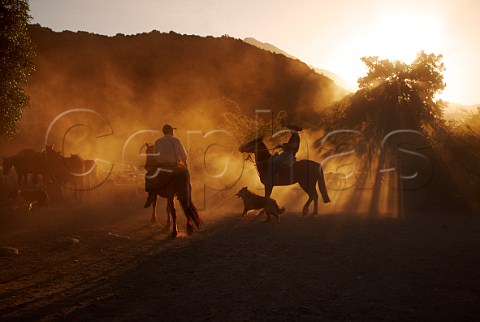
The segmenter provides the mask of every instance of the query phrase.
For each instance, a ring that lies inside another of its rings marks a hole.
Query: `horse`
[[[255,156],[255,165],[261,181],[265,189],[265,197],[270,197],[274,186],[284,186],[298,183],[304,191],[308,194],[309,198],[303,207],[302,214],[307,216],[309,206],[313,200],[315,206],[311,215],[318,215],[318,196],[316,188],[317,182],[324,203],[331,202],[326,188],[323,170],[320,164],[311,160],[302,160],[294,162],[290,170],[285,172],[279,171],[279,178],[273,182],[269,182],[268,173],[269,163],[272,157],[269,150],[263,142],[261,137],[240,146],[239,151],[243,153],[253,153]],[[280,170],[284,168],[280,166]]]
[[[22,181],[23,178],[28,178],[26,171],[26,169],[20,161],[17,154],[13,156],[7,157],[3,157],[3,174],[4,176],[8,176],[12,174],[14,168],[17,176],[17,181],[18,185],[20,185]]]
[[[35,151],[31,149],[24,149],[17,154],[13,156],[3,158],[3,174],[8,176],[14,167],[17,178],[18,185],[21,185],[24,178],[26,186],[28,183],[28,174],[31,173],[31,164],[34,163]],[[34,183],[36,183],[35,180],[34,178]]]
[[[20,186],[24,181],[27,185],[29,184],[28,175],[32,173],[32,184],[37,186],[39,174],[40,176],[41,174],[43,181],[44,186],[47,182],[47,178],[50,177],[50,172],[44,156],[41,152],[36,152],[32,149],[23,149],[16,155],[9,157],[3,157],[3,171],[4,175],[8,175],[11,171],[13,166],[17,175],[17,181]]]
[[[193,233],[193,225],[199,228],[203,223],[191,199],[191,187],[189,177],[188,169],[179,169],[171,172],[159,171],[160,169],[155,166],[156,162],[153,150],[155,146],[146,144],[146,160],[145,167],[148,171],[145,180],[154,180],[155,190],[155,199],[152,205],[152,222],[156,222],[156,210],[157,196],[167,199],[167,218],[171,215],[173,223],[173,227],[171,237],[176,238],[178,234],[176,220],[176,211],[174,203],[174,196],[179,201],[187,220],[187,234],[190,235]],[[167,228],[170,222],[168,219]],[[149,179],[150,176],[154,177]]]
[[[36,152],[32,155],[28,164],[28,172],[32,174],[32,180],[34,185],[37,185],[39,181],[39,176],[43,177],[42,178],[42,182],[43,186],[53,182],[53,175],[50,169],[46,159],[42,152]]]
[[[77,155],[72,155],[69,157],[62,156],[60,152],[53,150],[54,145],[47,145],[43,151],[44,156],[49,169],[56,179],[60,184],[62,188],[62,193],[67,184],[73,185],[74,195],[76,198],[81,199],[81,195],[79,193],[83,188],[84,178],[86,174],[85,171],[84,160]]]

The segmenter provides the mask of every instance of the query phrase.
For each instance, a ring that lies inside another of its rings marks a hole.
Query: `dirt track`
[[[206,226],[189,238],[183,234],[174,241],[162,229],[165,219],[161,207],[160,223],[150,225],[149,211],[142,208],[142,198],[131,203],[111,205],[105,202],[80,205],[58,204],[26,214],[7,212],[0,217],[0,245],[19,248],[19,255],[0,256],[0,320],[67,320],[74,321],[97,320],[115,321],[132,320],[168,321],[183,320],[195,321],[206,320],[231,321],[256,320],[387,320],[410,321],[414,320],[477,321],[480,315],[480,217],[446,212],[416,212],[402,218],[384,218],[346,213],[324,213],[316,217],[303,217],[293,209],[282,215],[280,223],[264,223],[252,213],[240,220],[239,214],[221,210],[217,213],[203,212]],[[179,228],[183,232],[185,223],[181,217]]]

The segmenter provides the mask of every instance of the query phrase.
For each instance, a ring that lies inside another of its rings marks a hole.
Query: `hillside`
[[[130,36],[120,34],[110,37],[83,32],[56,32],[38,25],[30,25],[31,38],[37,47],[36,70],[26,89],[32,107],[24,112],[20,127],[20,134],[13,144],[8,143],[11,149],[21,146],[41,147],[49,123],[63,111],[74,108],[88,108],[97,112],[110,121],[116,135],[127,135],[137,129],[148,128],[159,128],[163,122],[174,122],[184,129],[210,130],[221,122],[223,112],[237,105],[246,113],[254,114],[255,109],[287,110],[290,120],[304,123],[313,120],[318,112],[342,96],[345,92],[328,78],[315,72],[302,62],[256,48],[240,40],[227,37],[214,38],[154,31]]]
[[[262,49],[269,51],[273,53],[282,54],[288,57],[293,59],[297,59],[296,57],[269,43],[262,42],[254,38],[249,37],[244,39],[245,42]],[[351,85],[350,85],[338,75],[328,70],[308,65],[318,73],[323,75],[333,80],[337,85],[346,90],[352,90]]]

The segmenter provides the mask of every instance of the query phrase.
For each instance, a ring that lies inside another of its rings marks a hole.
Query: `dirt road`
[[[386,218],[348,213],[323,213],[315,217],[302,217],[298,211],[287,211],[278,222],[261,223],[263,219],[251,214],[239,219],[241,202],[233,201],[239,212],[221,210],[203,212],[206,225],[189,237],[184,234],[185,222],[181,217],[179,226],[183,234],[173,241],[162,228],[165,221],[162,208],[159,224],[149,224],[149,211],[142,208],[142,198],[128,203],[103,202],[76,204],[55,204],[49,209],[35,210],[28,214],[10,211],[2,214],[0,220],[0,246],[17,248],[20,254],[4,254],[0,258],[0,320],[80,321],[93,320],[118,321],[235,321],[284,320],[369,321],[373,320],[424,321],[478,321],[480,314],[480,217],[443,211],[410,213],[404,218]]]

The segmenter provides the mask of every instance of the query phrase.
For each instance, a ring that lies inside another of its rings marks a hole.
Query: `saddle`
[[[188,170],[184,167],[180,167],[150,167],[145,176],[145,191],[149,192],[152,191],[157,191],[161,190],[170,184],[174,178],[183,172]]]
[[[292,155],[293,156],[291,156],[279,164],[277,165],[277,169],[275,170],[274,168],[274,172],[278,174],[279,173],[283,172],[288,171],[292,168],[296,161],[296,157]],[[275,152],[274,157],[280,154],[276,153]]]
[[[280,167],[283,168],[288,168],[288,169],[292,168],[295,162],[296,162],[296,158],[297,157],[293,156],[292,157],[288,159],[281,163]]]

